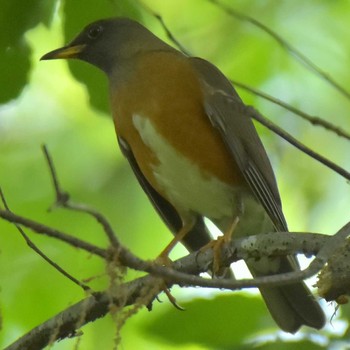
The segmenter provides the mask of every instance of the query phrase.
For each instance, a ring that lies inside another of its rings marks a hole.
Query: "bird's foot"
[[[183,311],[185,309],[179,305],[176,300],[176,298],[172,295],[165,279],[159,278],[159,290],[164,292],[170,302],[173,306],[179,310]],[[164,250],[154,261],[155,264],[167,267],[172,267],[172,261],[167,254],[163,254]]]
[[[237,216],[233,221],[228,230],[221,236],[220,236],[215,240],[208,243],[208,244],[201,248],[201,251],[208,249],[213,249],[213,265],[212,270],[213,276],[222,277],[226,275],[228,267],[227,266],[223,266],[222,262],[222,258],[221,254],[223,246],[228,243],[232,240],[233,233],[239,221]]]

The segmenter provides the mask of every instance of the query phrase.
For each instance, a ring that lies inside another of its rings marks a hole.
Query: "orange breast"
[[[118,88],[111,97],[111,101],[116,131],[129,144],[142,171],[154,188],[161,192],[153,173],[152,166],[157,164],[158,160],[152,152],[143,142],[133,123],[132,115],[139,115],[150,119],[157,130],[171,145],[193,162],[197,164],[208,176],[213,176],[230,185],[235,185],[244,183],[242,175],[216,129],[214,129],[205,113],[203,105],[203,98],[199,82],[186,57],[168,52],[155,52],[142,55],[137,63],[131,76],[122,87]]]

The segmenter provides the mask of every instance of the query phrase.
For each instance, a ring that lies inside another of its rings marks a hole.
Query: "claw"
[[[170,291],[166,286],[163,290],[166,295],[168,298],[168,299],[175,308],[181,311],[185,311],[185,308],[181,307],[177,302],[175,297],[173,297]]]
[[[213,266],[212,270],[213,276],[220,277],[226,274],[226,271],[227,267],[223,266],[222,267],[221,258],[221,254],[222,246],[227,243],[229,243],[232,239],[233,233],[239,221],[239,217],[236,217],[233,221],[229,228],[223,235],[219,237],[214,241],[209,242],[209,243],[200,249],[202,251],[208,249],[213,249]]]

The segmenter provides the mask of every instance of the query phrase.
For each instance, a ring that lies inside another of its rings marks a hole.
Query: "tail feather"
[[[266,304],[272,316],[279,327],[283,330],[290,333],[295,333],[303,325],[318,329],[322,328],[325,323],[325,317],[322,309],[309,289],[302,281],[294,284],[277,287],[263,287],[259,289]],[[287,258],[279,258],[278,260],[280,267],[278,271],[274,271],[273,274],[284,273],[289,272],[294,270],[292,262]],[[254,277],[271,274],[272,272],[262,274],[258,261],[254,262],[251,261],[246,264]],[[275,259],[274,263],[278,262]]]

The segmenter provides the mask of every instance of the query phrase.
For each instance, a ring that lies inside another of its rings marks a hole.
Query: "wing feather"
[[[278,231],[288,231],[287,224],[282,211],[281,201],[274,173],[267,155],[262,143],[248,114],[247,108],[239,97],[232,85],[218,69],[207,61],[197,58],[190,58],[192,64],[200,75],[205,101],[204,108],[213,126],[218,129],[225,143],[255,196],[261,202]]]

